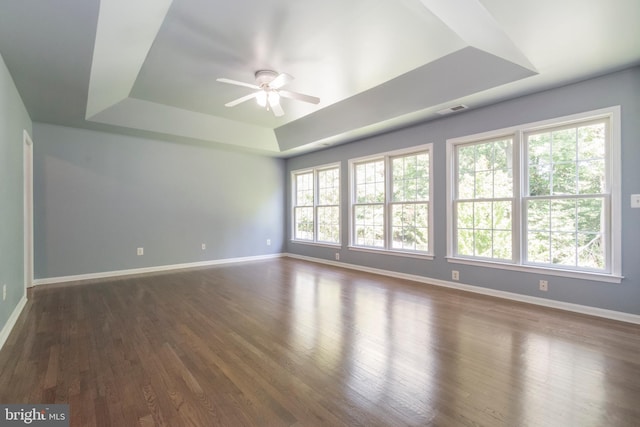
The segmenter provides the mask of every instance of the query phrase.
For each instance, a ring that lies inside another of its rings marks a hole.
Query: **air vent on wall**
[[[455,106],[444,109],[437,112],[438,114],[443,115],[449,114],[467,109],[470,108],[464,104],[460,104]]]

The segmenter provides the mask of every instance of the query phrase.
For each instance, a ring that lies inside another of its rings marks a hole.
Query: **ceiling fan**
[[[223,83],[246,87],[257,90],[250,94],[229,102],[224,105],[227,107],[233,107],[239,104],[254,98],[260,106],[265,107],[273,112],[276,117],[284,116],[284,112],[280,103],[280,97],[287,98],[315,104],[319,103],[320,99],[316,97],[295,92],[280,89],[294,79],[291,75],[284,73],[279,74],[272,70],[259,70],[255,72],[256,84],[242,82],[225,78],[218,78],[217,81]]]

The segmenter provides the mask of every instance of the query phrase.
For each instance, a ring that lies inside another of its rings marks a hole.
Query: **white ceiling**
[[[46,2],[7,0],[0,3],[0,51],[34,121],[230,146],[283,157],[437,117],[437,111],[462,102],[472,108],[594,76],[640,63],[640,0],[330,0],[316,1],[264,0],[50,0]],[[251,100],[230,109],[223,104],[250,93],[250,89],[215,82],[220,77],[253,83],[256,69],[273,69],[296,77],[286,88],[321,98],[319,106],[286,99],[282,100],[285,116],[277,118]]]

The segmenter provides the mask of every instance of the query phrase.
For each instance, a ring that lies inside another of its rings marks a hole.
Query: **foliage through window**
[[[456,155],[458,162],[456,181],[457,197],[455,201],[457,254],[492,259],[510,260],[512,256],[513,231],[512,226],[512,217],[514,202],[513,193],[513,139],[509,137],[494,140],[456,146]]]
[[[607,229],[605,220],[609,197],[606,184],[606,156],[608,121],[603,119],[595,122],[525,134],[525,144],[527,151],[528,191],[525,198],[525,213],[527,228],[527,260],[533,263],[563,265],[587,269],[602,270],[606,269],[606,241]]]
[[[514,128],[502,135],[477,140],[462,138],[448,142],[453,170],[451,190],[451,213],[453,217],[450,230],[451,257],[504,262],[519,265],[619,275],[619,265],[613,263],[617,252],[615,231],[619,229],[619,221],[612,211],[613,196],[619,189],[612,165],[620,163],[613,156],[620,141],[613,141],[612,123],[615,109],[608,109],[592,116],[586,114],[570,120],[564,119],[538,126]]]
[[[377,157],[350,162],[352,177],[352,212],[351,245],[356,247],[427,254],[431,254],[430,241],[431,228],[430,223],[430,145],[413,149],[419,151],[388,153]]]
[[[293,172],[293,221],[294,225],[293,236],[294,240],[336,244],[340,243],[340,177],[339,166],[332,166],[328,167],[318,168],[305,171]]]

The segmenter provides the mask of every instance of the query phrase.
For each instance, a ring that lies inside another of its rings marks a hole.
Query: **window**
[[[383,154],[375,157],[350,161],[351,184],[351,247],[426,255],[431,255],[431,216],[430,211],[431,189],[430,183],[431,169],[430,153],[431,145],[425,145],[411,150]]]
[[[606,168],[606,151],[609,120],[604,118],[591,122],[586,122],[575,125],[525,133],[527,168],[527,190],[524,196],[527,251],[527,260],[532,263],[560,265],[593,270],[606,270],[606,237],[608,233],[605,219],[610,201],[610,193],[607,185]]]
[[[314,240],[314,172],[295,174],[295,193],[294,221],[295,225],[294,232],[294,239],[307,240]]]
[[[450,170],[448,187],[450,223],[449,228],[449,257],[455,261],[486,261],[525,268],[543,268],[574,277],[603,275],[620,278],[619,245],[619,125],[619,107],[539,123],[520,126],[487,134],[450,140],[447,144]]]
[[[511,260],[513,239],[512,220],[514,205],[512,154],[513,150],[513,138],[505,137],[491,140],[456,146],[456,156],[458,163],[455,180],[457,197],[455,201],[457,254],[464,256],[504,260]]]
[[[293,191],[293,240],[333,244],[340,244],[340,178],[339,165],[334,165],[303,171],[296,171],[292,173]]]
[[[385,247],[385,227],[384,223],[385,193],[385,163],[384,159],[380,159],[361,163],[355,165],[355,202],[353,206],[354,212],[354,245],[383,248]]]

